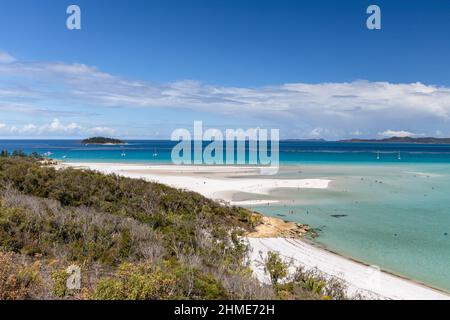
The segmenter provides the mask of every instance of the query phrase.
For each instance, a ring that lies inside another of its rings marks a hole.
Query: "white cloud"
[[[75,123],[71,123],[63,124],[60,120],[55,118],[52,122],[45,124],[38,125],[30,123],[22,126],[12,125],[9,131],[16,134],[40,135],[53,134],[61,134],[74,133],[78,131],[81,131],[82,127]]]
[[[360,81],[336,83],[292,83],[253,88],[214,86],[190,80],[163,84],[157,84],[136,80],[129,80],[100,71],[96,68],[81,64],[49,63],[26,63],[19,62],[12,64],[0,64],[0,100],[7,106],[20,99],[22,110],[43,110],[39,106],[49,102],[53,105],[63,105],[74,110],[76,106],[83,105],[95,108],[109,107],[128,108],[182,108],[214,115],[240,119],[246,117],[255,121],[263,120],[286,131],[297,132],[301,131],[305,136],[346,135],[362,132],[358,128],[364,128],[364,135],[376,135],[387,127],[400,127],[405,129],[399,134],[407,134],[417,130],[432,135],[438,130],[447,128],[450,117],[450,87],[430,85],[419,83],[397,83]],[[62,129],[59,123],[55,123],[46,129],[66,132],[78,130],[78,127]],[[5,83],[4,79],[10,76],[15,82]]]
[[[16,60],[15,58],[6,52],[0,51],[0,64],[7,64],[15,62]]]
[[[423,136],[423,134],[412,133],[412,132],[402,130],[398,131],[392,130],[387,130],[383,132],[380,132],[379,134],[380,136],[387,137],[410,137]]]
[[[330,133],[328,129],[324,129],[324,128],[317,127],[317,128],[312,129],[308,135],[314,138],[323,138],[329,135]]]
[[[390,112],[394,114],[399,110],[408,110],[411,114],[416,112],[442,118],[450,118],[450,88],[425,85],[421,83],[401,84],[394,84],[387,82],[378,82],[358,81],[346,83],[323,83],[319,84],[293,83],[275,86],[254,88],[224,87],[205,85],[196,81],[182,81],[161,85],[156,85],[141,81],[130,81],[99,71],[95,68],[80,64],[69,65],[60,63],[30,63],[0,66],[0,73],[28,78],[29,77],[38,78],[42,81],[51,83],[65,94],[65,98],[75,101],[86,101],[93,105],[128,107],[182,107],[217,113],[227,113],[238,110],[249,114],[268,113],[295,114],[301,111],[320,113],[324,116],[343,119],[364,113]],[[42,98],[56,98],[58,92],[46,92],[33,83],[36,86],[32,92],[40,94]]]
[[[24,126],[20,130],[21,133],[34,133],[37,129],[38,128],[34,125],[32,124],[28,124]]]
[[[115,129],[107,127],[95,127],[91,129],[88,131],[94,134],[99,134],[114,135],[116,131]]]
[[[358,129],[352,132],[351,133],[352,136],[362,136],[363,134],[363,132]]]
[[[79,127],[77,124],[73,123],[67,124],[65,125],[61,123],[59,119],[55,118],[48,126],[46,125],[40,128],[40,130],[43,130],[53,132],[61,132],[72,131],[78,129]]]
[[[115,129],[107,127],[85,127],[78,124],[74,122],[70,122],[66,123],[60,121],[59,119],[55,118],[50,123],[38,124],[34,124],[30,123],[23,125],[11,125],[9,128],[6,124],[0,123],[0,130],[2,130],[2,133],[9,133],[10,135],[23,136],[69,136],[75,134],[81,135],[100,134],[106,134],[113,135],[116,131]]]
[[[66,129],[70,131],[71,130],[81,129],[81,127],[77,124],[73,122],[71,123],[69,123],[66,127]]]
[[[77,124],[73,122],[64,124],[59,119],[55,118],[50,124],[46,124],[39,127],[38,130],[40,134],[45,133],[57,133],[61,134],[70,133],[68,134],[74,133],[78,131],[81,131],[82,127]]]

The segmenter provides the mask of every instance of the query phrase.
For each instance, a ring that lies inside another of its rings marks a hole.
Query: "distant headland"
[[[376,143],[406,143],[429,144],[450,144],[450,138],[423,137],[416,137],[418,138],[410,137],[389,137],[391,138],[379,139],[356,139],[342,140],[339,142],[352,142],[359,143],[357,142]]]
[[[97,145],[112,144],[116,145],[123,144],[127,144],[123,141],[118,139],[109,138],[105,137],[92,137],[82,140],[83,145],[84,144],[92,144]]]

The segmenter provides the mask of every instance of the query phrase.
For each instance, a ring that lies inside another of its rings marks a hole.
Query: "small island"
[[[450,144],[450,138],[446,138],[424,137],[389,137],[391,138],[379,139],[356,139],[342,140],[339,142],[344,142],[365,143],[394,143],[427,144]]]
[[[117,139],[110,138],[104,137],[93,137],[86,139],[82,140],[82,143],[86,145],[92,145],[90,144],[99,145],[116,145],[125,144],[125,142],[121,140]]]

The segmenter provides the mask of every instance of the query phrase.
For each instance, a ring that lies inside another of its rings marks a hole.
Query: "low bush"
[[[15,255],[14,253],[4,253],[0,252],[0,300],[10,300],[31,299],[42,284],[42,280],[39,274],[39,264],[37,263],[27,265],[24,261],[21,261],[20,257]]]

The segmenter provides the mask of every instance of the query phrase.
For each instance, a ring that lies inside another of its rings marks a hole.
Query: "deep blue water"
[[[365,163],[369,164],[396,163],[450,163],[450,145],[428,144],[368,143],[322,142],[288,141],[280,141],[280,164],[317,163]],[[171,162],[171,151],[176,142],[159,140],[144,141],[140,140],[127,141],[128,145],[92,145],[88,146],[84,145],[78,140],[0,140],[0,149],[6,149],[10,151],[18,149],[28,153],[35,152],[42,154],[50,152],[52,158],[70,161],[122,162],[159,162],[164,163]]]

